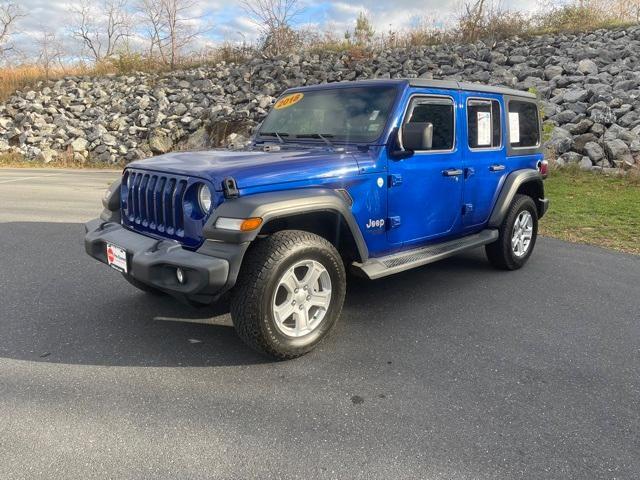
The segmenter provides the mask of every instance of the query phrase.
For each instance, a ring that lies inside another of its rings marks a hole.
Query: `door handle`
[[[450,177],[459,176],[463,174],[464,173],[462,169],[446,169],[448,170],[443,170],[442,173],[445,176]]]
[[[505,165],[498,164],[494,164],[489,167],[489,169],[491,172],[502,171],[506,169]]]

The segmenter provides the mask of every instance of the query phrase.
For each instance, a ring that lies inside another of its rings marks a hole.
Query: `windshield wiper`
[[[296,135],[296,138],[317,138],[323,140],[329,147],[334,148],[335,148],[334,144],[329,140],[328,139],[328,138],[332,138],[336,135],[330,134],[325,134],[313,133],[311,134],[300,134]]]
[[[282,137],[287,137],[290,135],[287,133],[281,133],[277,132],[273,131],[275,132],[259,132],[260,137],[261,136],[273,136],[277,137],[278,141],[281,143],[285,143]]]

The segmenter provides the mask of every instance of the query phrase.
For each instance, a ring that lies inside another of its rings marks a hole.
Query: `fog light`
[[[176,271],[176,275],[177,279],[180,284],[184,284],[186,280],[186,276],[184,272],[181,268],[177,268]]]

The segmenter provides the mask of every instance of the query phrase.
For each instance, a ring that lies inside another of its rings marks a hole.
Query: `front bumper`
[[[117,223],[97,218],[86,223],[85,250],[91,256],[107,265],[106,244],[110,243],[126,250],[127,254],[127,274],[139,281],[168,293],[181,300],[191,303],[205,304],[214,301],[233,286],[245,250],[247,245],[214,244],[208,241],[197,251],[187,250],[174,240],[158,240],[129,230]],[[176,268],[181,268],[185,274],[185,283],[179,283],[176,276]]]

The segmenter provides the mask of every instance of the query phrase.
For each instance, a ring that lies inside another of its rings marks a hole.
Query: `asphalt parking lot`
[[[0,479],[102,478],[321,479],[631,479],[640,477],[640,257],[542,238],[526,268],[508,273],[492,270],[479,250],[377,282],[359,281],[350,284],[342,320],[333,336],[312,353],[294,361],[274,363],[250,351],[237,338],[224,307],[198,310],[135,291],[113,270],[90,259],[83,251],[83,222],[98,215],[101,193],[117,172],[0,169]]]

